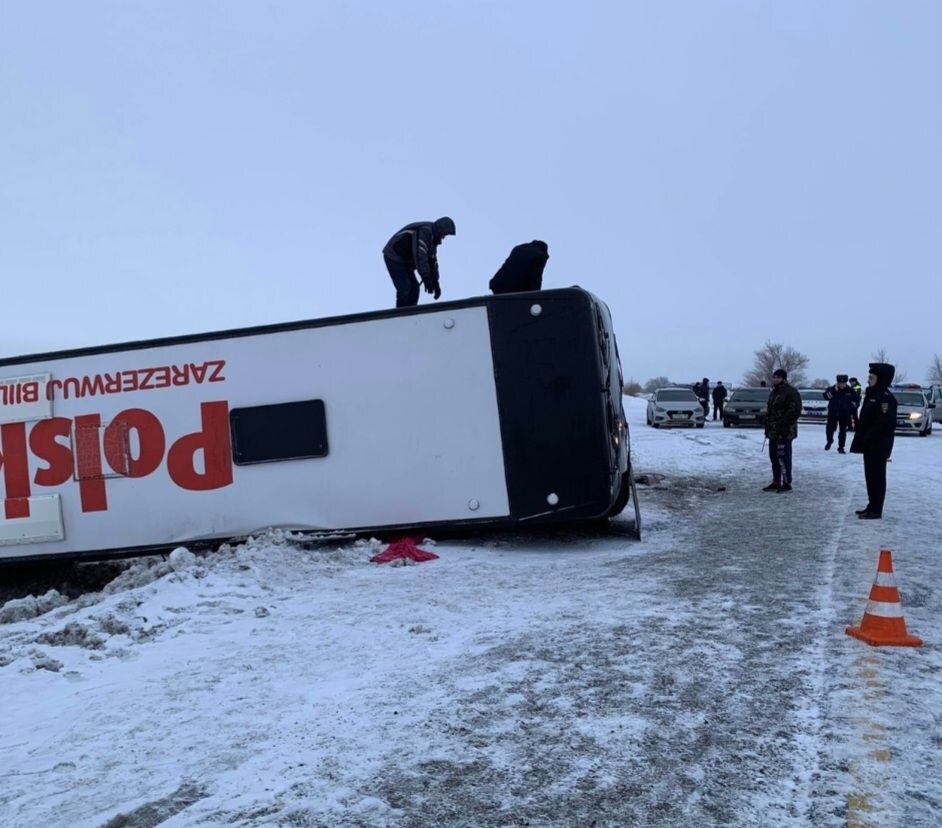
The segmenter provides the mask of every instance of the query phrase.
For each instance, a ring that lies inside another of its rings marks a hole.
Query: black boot
[[[792,487],[790,483],[784,483],[778,490],[779,493],[784,492],[788,492],[792,491]]]
[[[838,453],[841,454],[845,454],[846,452],[844,447],[839,447],[838,449]]]
[[[829,451],[832,447],[833,441],[829,440],[826,443],[825,447],[825,451]]]
[[[873,512],[868,510],[862,513],[858,514],[859,519],[867,520],[882,519],[882,513]]]
[[[865,514],[870,511],[870,507],[869,504],[863,509],[859,510],[855,510],[855,514],[859,516],[861,516]]]
[[[772,492],[777,491],[781,488],[781,484],[775,481],[772,482],[772,483],[762,489],[762,491],[767,492]]]

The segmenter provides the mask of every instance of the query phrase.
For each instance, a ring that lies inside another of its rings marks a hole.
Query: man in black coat
[[[895,366],[883,363],[871,363],[869,378],[850,451],[863,454],[865,478],[869,502],[866,508],[855,512],[862,519],[881,519],[886,491],[886,468],[892,453],[897,414],[897,400],[888,389],[895,375]]]
[[[833,435],[839,425],[838,444],[838,453],[845,454],[846,433],[851,420],[856,412],[859,399],[855,391],[848,383],[848,378],[846,374],[840,374],[836,376],[837,384],[831,386],[823,393],[828,402],[828,417],[826,427],[826,441],[825,450],[830,450],[833,444]]]
[[[446,235],[456,235],[455,221],[448,217],[442,217],[433,222],[416,222],[405,226],[392,236],[383,249],[385,263],[396,290],[396,307],[408,307],[418,305],[419,285],[414,272],[418,271],[426,292],[433,294],[436,301],[441,294],[437,256],[437,248]]]
[[[773,386],[768,399],[765,434],[769,441],[769,456],[772,467],[773,481],[763,491],[788,492],[792,491],[792,442],[797,436],[797,425],[802,409],[802,401],[799,392],[787,382],[787,372],[783,369],[776,369],[773,373]]]
[[[709,413],[710,387],[708,378],[703,378],[702,382],[694,387],[695,392],[704,411],[704,419],[705,421]]]
[[[725,402],[728,392],[722,381],[718,381],[717,385],[713,388],[712,396],[714,408],[713,415],[713,420],[716,421],[718,417],[722,419]]]
[[[534,240],[514,247],[505,261],[491,280],[489,286],[495,295],[500,294],[528,291],[537,291],[541,289],[543,272],[549,257],[547,243],[540,240]]]

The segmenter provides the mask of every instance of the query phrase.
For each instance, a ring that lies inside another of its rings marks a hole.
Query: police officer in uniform
[[[851,377],[849,381],[850,386],[856,394],[857,398],[857,403],[851,418],[850,431],[855,431],[858,417],[860,404],[862,397],[862,388],[857,377]]]
[[[855,391],[848,384],[848,375],[839,373],[836,378],[836,385],[832,385],[823,393],[828,402],[828,415],[826,429],[826,451],[832,447],[834,433],[839,425],[838,444],[838,453],[845,454],[846,433],[852,417],[856,412],[859,401]]]
[[[895,366],[883,363],[871,363],[867,389],[866,389],[850,451],[854,453],[863,454],[865,478],[869,502],[866,508],[855,512],[862,519],[881,519],[886,491],[886,468],[892,453],[897,414],[897,400],[889,389],[895,374]]]

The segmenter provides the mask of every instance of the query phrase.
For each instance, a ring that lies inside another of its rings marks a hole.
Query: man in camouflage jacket
[[[773,374],[773,386],[768,401],[765,433],[769,442],[769,455],[772,467],[773,481],[763,491],[787,492],[792,490],[792,442],[797,436],[797,423],[802,410],[802,402],[799,392],[787,382],[787,371],[778,368]]]

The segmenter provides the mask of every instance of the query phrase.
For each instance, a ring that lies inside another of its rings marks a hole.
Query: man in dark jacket
[[[433,222],[417,222],[405,226],[390,238],[383,250],[385,263],[396,290],[396,307],[408,307],[418,305],[419,285],[413,272],[417,270],[427,293],[433,294],[436,301],[441,295],[437,257],[437,248],[446,235],[455,235],[456,230],[454,221],[448,217],[442,217]]]
[[[892,453],[897,413],[897,400],[889,389],[895,374],[895,366],[883,363],[871,363],[869,378],[850,451],[863,454],[865,477],[869,502],[866,508],[855,512],[862,519],[881,519],[886,491],[886,468]]]
[[[543,272],[549,257],[547,243],[540,239],[514,246],[510,254],[489,283],[489,287],[495,295],[508,293],[541,290]]]
[[[725,402],[728,392],[722,381],[718,381],[717,385],[713,388],[712,396],[714,408],[713,415],[713,420],[722,419]]]
[[[694,388],[704,412],[704,419],[705,421],[709,413],[710,387],[708,378],[703,378],[702,382]]]
[[[797,436],[797,423],[802,410],[802,402],[799,392],[787,382],[787,373],[783,368],[773,371],[772,388],[768,399],[765,434],[769,441],[769,455],[772,466],[773,481],[764,491],[788,492],[792,490],[792,442]]]
[[[849,385],[855,393],[857,398],[856,407],[851,416],[850,431],[855,431],[859,413],[859,409],[862,398],[862,388],[857,377],[851,377],[849,381]]]
[[[836,378],[836,385],[832,385],[823,393],[828,402],[828,416],[826,428],[826,441],[825,450],[832,448],[834,431],[839,427],[838,442],[838,453],[845,454],[846,435],[849,424],[856,411],[859,400],[855,391],[848,383],[848,378],[846,374],[839,374]]]

